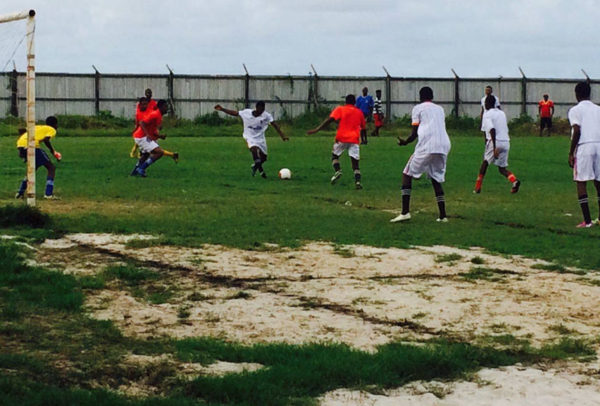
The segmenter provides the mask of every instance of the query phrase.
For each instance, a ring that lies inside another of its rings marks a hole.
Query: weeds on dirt
[[[439,263],[448,262],[452,262],[457,261],[463,258],[463,256],[459,254],[455,253],[453,253],[449,254],[439,255],[435,257],[435,262]]]

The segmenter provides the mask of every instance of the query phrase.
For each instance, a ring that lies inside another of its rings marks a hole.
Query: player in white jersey
[[[510,147],[510,140],[506,116],[504,112],[495,107],[496,100],[492,95],[488,95],[485,101],[485,105],[486,111],[483,116],[482,123],[482,128],[486,134],[486,143],[483,160],[475,186],[474,193],[480,193],[483,180],[487,169],[490,164],[498,166],[499,172],[509,180],[512,184],[511,193],[517,193],[521,183],[514,174],[506,169],[508,165],[508,158]]]
[[[599,203],[600,203],[600,107],[590,101],[591,88],[588,82],[579,82],[575,88],[575,93],[578,104],[569,110],[568,117],[572,130],[571,144],[568,159],[569,164],[573,169],[574,180],[577,184],[577,193],[584,221],[576,226],[582,228],[587,228],[593,225],[590,214],[587,191],[587,181],[593,181],[596,189]]]
[[[451,146],[445,125],[445,116],[443,108],[433,103],[433,90],[429,87],[422,87],[419,92],[421,103],[415,106],[412,111],[412,134],[408,139],[404,140],[398,137],[398,142],[400,146],[406,145],[418,138],[418,141],[413,154],[410,158],[403,172],[402,189],[402,213],[390,221],[392,222],[406,221],[411,218],[409,209],[413,178],[419,178],[425,172],[431,180],[438,206],[439,212],[438,222],[447,222],[444,193],[441,183],[445,182],[446,162]]]
[[[243,136],[252,155],[254,162],[251,167],[253,177],[258,171],[263,178],[267,178],[262,165],[267,159],[267,146],[265,133],[269,125],[272,125],[278,133],[283,141],[288,141],[289,139],[282,131],[279,126],[274,120],[271,114],[265,111],[265,101],[258,101],[254,110],[250,109],[246,109],[238,111],[224,108],[220,105],[216,105],[214,109],[225,113],[232,116],[238,116],[242,119],[244,128]]]
[[[498,97],[493,94],[493,90],[492,86],[488,85],[489,86],[486,86],[484,91],[484,95],[481,100],[481,106],[480,119],[482,123],[481,130],[485,132],[483,128],[483,116],[486,110],[485,105],[485,101],[488,96],[493,96],[495,100],[494,108],[501,109],[500,101],[499,101]]]

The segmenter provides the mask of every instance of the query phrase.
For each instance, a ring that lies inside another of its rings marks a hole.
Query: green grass
[[[510,184],[491,167],[486,177],[481,196],[470,193],[481,160],[482,146],[480,138],[452,135],[453,146],[448,161],[447,181],[444,185],[450,222],[446,224],[436,224],[437,209],[430,184],[425,178],[414,183],[412,203],[413,220],[404,224],[389,224],[390,214],[385,211],[399,209],[401,172],[414,147],[399,148],[389,135],[373,140],[361,150],[361,167],[365,190],[353,190],[352,174],[346,156],[342,158],[343,177],[338,185],[329,185],[332,132],[322,137],[306,137],[300,129],[289,128],[292,140],[286,144],[273,136],[269,137],[269,161],[264,165],[270,177],[266,180],[249,176],[250,155],[240,137],[166,138],[163,147],[181,152],[181,162],[176,165],[166,158],[151,166],[146,180],[127,176],[135,162],[126,156],[132,143],[130,137],[57,137],[55,144],[65,157],[58,165],[55,192],[63,198],[58,202],[39,202],[39,207],[52,218],[54,229],[69,232],[151,233],[160,236],[160,242],[192,246],[215,243],[246,248],[260,247],[269,242],[294,247],[313,240],[330,241],[340,245],[360,243],[379,247],[438,244],[483,247],[490,251],[503,254],[517,254],[549,260],[557,264],[600,269],[599,234],[595,229],[576,230],[580,213],[571,179],[571,171],[562,158],[568,149],[568,139],[562,137],[534,138],[515,137],[512,141],[510,167],[523,182],[522,190],[516,195],[509,194]],[[0,204],[9,203],[25,168],[15,154],[0,162]],[[275,175],[280,167],[289,167],[293,173],[292,181],[280,182]],[[0,148],[9,151],[14,148],[14,139],[0,137]],[[219,132],[223,127],[214,127],[212,131]],[[41,168],[38,179],[44,179]]]
[[[435,257],[435,262],[441,263],[444,262],[453,262],[459,260],[463,258],[461,254],[452,253],[450,254],[439,255]]]

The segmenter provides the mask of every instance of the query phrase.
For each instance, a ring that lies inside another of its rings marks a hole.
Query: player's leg
[[[54,164],[49,160],[43,165],[46,167],[47,171],[47,178],[45,187],[45,191],[44,198],[49,199],[53,199],[54,197],[53,191],[54,187],[54,183],[56,168]]]
[[[146,175],[145,170],[151,165],[162,157],[165,152],[153,141],[156,147],[151,150],[149,158],[148,158],[138,167],[136,171],[139,176],[145,177]]]
[[[596,180],[594,180],[594,184],[597,194],[597,199],[599,207],[599,213],[598,217],[595,221],[596,225],[600,225],[600,181]]]
[[[439,211],[439,216],[437,221],[442,222],[446,222],[447,220],[444,191],[441,183],[437,182],[433,177],[431,180],[435,195]]]
[[[260,148],[256,146],[251,146],[249,150],[252,156],[253,162],[254,162],[251,168],[252,168],[252,176],[256,176],[255,175],[257,171],[262,175],[264,172],[264,170],[262,166],[263,161],[261,156],[261,152]]]
[[[361,178],[361,174],[359,166],[360,156],[360,148],[358,144],[347,144],[348,150],[348,155],[350,156],[351,164],[353,170],[355,181],[355,185],[356,189],[362,189]]]
[[[174,161],[176,163],[178,162],[179,156],[178,152],[173,152],[166,150],[163,149],[164,156],[171,157]]]
[[[552,128],[552,117],[550,117],[548,118],[547,129],[547,136],[549,137],[551,136]]]
[[[509,182],[511,182],[512,186],[511,189],[511,193],[517,193],[519,190],[521,182],[520,181],[512,172],[506,169],[506,167],[498,167],[500,174],[507,178]]]
[[[263,166],[264,164],[267,160],[267,156],[259,147],[259,157],[261,161],[261,165],[262,171],[259,173],[261,173],[261,177],[266,178],[267,176]]]
[[[476,193],[480,193],[481,191],[482,183],[488,167],[488,162],[484,159],[480,167],[477,179],[476,178],[476,183],[473,192]]]
[[[339,159],[345,148],[344,144],[339,142],[335,142],[332,149],[332,166],[334,171],[334,175],[332,177],[330,181],[332,185],[336,183],[342,175],[340,160]]]
[[[138,147],[137,143],[134,142],[134,144],[130,152],[130,156],[131,158],[135,158],[136,157],[136,153],[138,149]]]
[[[583,181],[577,181],[577,191],[579,204],[581,209],[584,221],[576,226],[579,228],[591,227],[593,223],[592,224],[589,206],[587,191],[587,182]]]
[[[361,142],[359,143],[365,145],[368,143],[367,136],[367,130],[365,129],[361,129],[360,134]]]
[[[540,120],[540,124],[539,137],[542,137],[543,135],[543,131],[545,126],[545,122],[544,117],[541,117]]]
[[[410,219],[410,201],[412,189],[412,180],[413,178],[409,175],[403,173],[401,194],[402,198],[402,210],[400,215],[390,221],[394,222],[397,221],[402,221]]]

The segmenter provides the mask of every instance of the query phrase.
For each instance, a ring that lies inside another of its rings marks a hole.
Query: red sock
[[[475,186],[475,190],[477,190],[481,189],[482,183],[484,176],[485,175],[479,174],[477,179],[476,182]]]
[[[512,172],[508,172],[508,174],[507,179],[512,183],[516,181],[517,179],[515,175]]]

